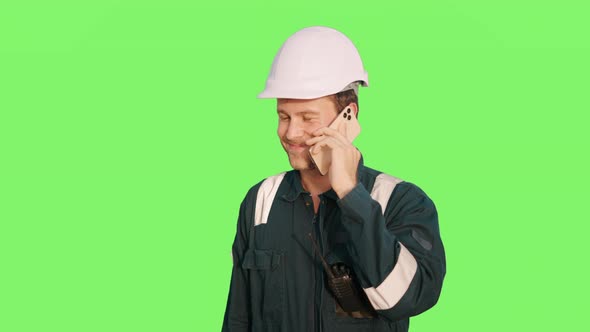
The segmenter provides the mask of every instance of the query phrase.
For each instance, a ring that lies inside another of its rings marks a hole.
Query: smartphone
[[[352,143],[355,138],[360,134],[361,128],[355,115],[350,106],[346,106],[339,114],[336,118],[328,127],[338,131],[344,135],[348,141]],[[323,175],[327,174],[331,163],[331,153],[327,147],[323,147],[320,152],[314,155],[310,154],[311,158],[319,172]]]

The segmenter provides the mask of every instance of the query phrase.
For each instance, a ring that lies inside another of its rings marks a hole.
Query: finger
[[[310,146],[315,144],[319,141],[325,138],[326,137],[325,135],[321,135],[321,136],[314,137],[309,139],[305,141],[305,144]]]
[[[342,133],[337,130],[327,127],[323,127],[313,132],[314,137],[315,136],[319,136],[321,135],[333,137],[343,142],[344,143],[349,141],[346,138]]]
[[[343,146],[342,143],[335,139],[331,137],[325,137],[325,138],[316,143],[311,149],[311,153],[313,154],[317,154],[322,148],[326,147],[332,149],[340,148]]]
[[[327,135],[331,136],[338,132],[334,129],[329,127],[321,127],[313,132],[312,134],[315,136],[323,135]]]

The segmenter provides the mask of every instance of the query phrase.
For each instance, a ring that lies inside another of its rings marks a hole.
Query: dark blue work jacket
[[[311,196],[302,187],[299,172],[294,170],[266,179],[252,187],[241,204],[236,235],[232,248],[233,266],[230,288],[222,331],[288,332],[408,331],[409,318],[431,308],[438,300],[446,271],[445,254],[439,231],[437,212],[434,203],[419,187],[364,166],[361,159],[358,170],[359,184],[341,200],[332,189],[320,195],[320,205],[316,215]],[[328,264],[342,263],[349,266],[377,314],[374,318],[358,318],[342,313],[328,286],[326,272],[308,234],[312,234]]]

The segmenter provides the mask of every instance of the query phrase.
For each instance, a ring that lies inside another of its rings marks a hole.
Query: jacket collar
[[[294,201],[302,194],[310,195],[303,187],[301,181],[300,171],[296,170],[293,170],[288,172],[284,180],[288,182],[287,190],[281,197],[286,200],[290,202]],[[360,181],[360,176],[361,172],[364,168],[364,162],[362,154],[361,155],[357,169],[357,180]],[[335,192],[331,189],[321,194],[325,196],[334,200],[338,200],[339,198]]]

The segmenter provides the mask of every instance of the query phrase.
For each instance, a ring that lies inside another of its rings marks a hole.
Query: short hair
[[[351,90],[347,90],[339,92],[330,96],[335,105],[337,109],[337,113],[340,113],[345,107],[351,103],[353,103],[357,104],[357,108],[360,112],[360,109],[358,105],[358,97],[354,90],[350,89]],[[358,117],[358,111],[357,113],[357,119]]]

